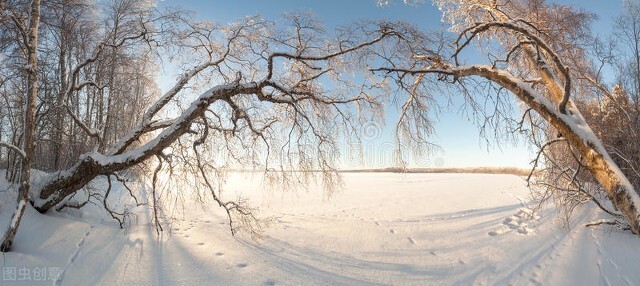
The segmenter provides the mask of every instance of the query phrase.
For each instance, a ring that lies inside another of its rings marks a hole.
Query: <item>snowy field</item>
[[[529,192],[521,178],[513,175],[344,173],[345,188],[326,201],[321,190],[299,191],[295,193],[265,191],[259,179],[236,174],[230,178],[229,187],[248,196],[261,210],[261,216],[274,218],[275,223],[266,229],[262,240],[231,236],[221,209],[205,211],[194,202],[186,202],[183,214],[159,238],[144,218],[149,213],[143,206],[137,209],[138,222],[122,231],[112,219],[89,209],[79,212],[40,215],[30,208],[19,232],[14,251],[3,256],[3,272],[0,285],[495,285],[640,285],[640,239],[615,228],[585,228],[583,224],[602,217],[599,211],[589,210],[577,213],[569,230],[559,223],[556,211],[550,205],[537,213],[530,211]],[[1,222],[7,222],[14,206],[0,205]]]

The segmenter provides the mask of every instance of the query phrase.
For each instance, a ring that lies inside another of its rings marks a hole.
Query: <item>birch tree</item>
[[[580,36],[587,32],[589,15],[566,6],[547,5],[542,1],[513,1],[485,0],[463,1],[439,0],[435,2],[443,12],[443,20],[451,25],[450,31],[458,35],[452,40],[453,48],[450,53],[434,52],[416,53],[405,63],[374,69],[375,74],[395,79],[402,86],[413,86],[412,90],[405,88],[412,97],[416,90],[427,91],[443,84],[454,87],[467,98],[469,104],[476,104],[489,97],[497,107],[505,94],[511,94],[527,107],[521,121],[515,121],[522,131],[522,124],[530,123],[530,136],[537,141],[540,149],[534,162],[537,166],[557,163],[553,155],[548,152],[550,147],[561,144],[567,145],[563,153],[575,159],[575,167],[562,166],[551,184],[545,185],[553,192],[571,193],[575,197],[592,199],[601,206],[596,197],[584,190],[579,172],[586,169],[601,187],[607,198],[626,220],[632,232],[638,234],[640,230],[640,199],[636,190],[611,158],[600,140],[591,129],[572,99],[586,90],[587,81],[577,81],[585,68]],[[484,63],[468,64],[461,62],[460,55],[474,46],[488,58]],[[560,174],[564,180],[556,180]]]
[[[38,30],[40,22],[40,0],[33,0],[29,8],[28,17],[13,16],[12,19],[20,32],[27,55],[27,64],[25,67],[27,74],[27,83],[26,104],[24,118],[22,148],[5,143],[1,145],[17,152],[22,157],[21,180],[19,184],[19,190],[18,205],[9,227],[5,233],[0,247],[0,251],[4,252],[10,250],[19,226],[21,219],[30,200],[30,193],[31,161],[34,155],[34,141],[36,109],[36,101],[38,90]]]

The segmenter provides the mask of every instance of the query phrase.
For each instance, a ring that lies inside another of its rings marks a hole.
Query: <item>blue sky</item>
[[[329,29],[341,25],[347,25],[357,20],[370,19],[402,20],[415,24],[424,29],[442,29],[441,16],[437,8],[431,5],[429,0],[424,4],[415,6],[405,5],[399,0],[392,1],[388,6],[378,7],[375,0],[327,0],[323,1],[305,0],[296,1],[290,0],[238,0],[234,1],[214,0],[204,0],[186,1],[166,0],[161,2],[159,6],[177,6],[196,11],[196,16],[201,19],[208,19],[222,23],[229,22],[247,16],[260,15],[269,20],[276,20],[288,12],[312,12]],[[499,146],[495,144],[487,145],[480,136],[478,128],[468,117],[458,111],[462,102],[455,96],[450,108],[442,110],[435,127],[436,132],[431,141],[441,146],[443,151],[434,153],[431,157],[411,158],[408,161],[411,167],[458,167],[505,166],[528,167],[533,153],[523,139],[518,144],[506,143]],[[342,162],[342,168],[382,167],[393,164],[391,149],[393,120],[397,114],[394,108],[387,108],[387,125],[380,128],[380,135],[374,140],[364,142],[364,152],[370,154],[361,162]],[[555,0],[550,2],[577,6],[598,15],[599,19],[594,22],[593,27],[596,33],[606,37],[610,30],[612,18],[621,13],[623,0],[610,1],[604,0]]]

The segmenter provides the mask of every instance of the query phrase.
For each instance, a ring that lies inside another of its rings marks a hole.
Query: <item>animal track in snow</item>
[[[76,245],[76,248],[69,258],[67,263],[60,273],[55,279],[53,282],[53,286],[61,285],[62,283],[63,278],[70,265],[75,261],[78,256],[81,249],[85,242],[87,237],[91,234],[91,230],[93,230],[94,226],[90,225],[87,230],[84,234],[82,238],[80,239]]]

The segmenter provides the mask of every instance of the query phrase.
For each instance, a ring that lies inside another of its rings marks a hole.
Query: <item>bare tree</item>
[[[0,251],[4,252],[10,249],[20,224],[21,219],[30,200],[30,195],[31,161],[34,155],[34,135],[36,127],[36,100],[38,92],[38,30],[40,22],[40,0],[33,0],[29,8],[28,17],[23,17],[28,20],[28,25],[21,21],[24,21],[15,15],[12,19],[20,31],[25,48],[27,52],[27,65],[25,69],[28,75],[26,102],[26,109],[24,117],[23,145],[19,153],[22,157],[21,180],[19,190],[19,199],[17,209],[13,217],[9,228],[4,234],[2,243],[0,246]],[[2,146],[18,151],[16,147],[4,142]]]
[[[477,102],[481,96],[491,97],[496,104],[506,90],[527,106],[523,121],[530,115],[534,117],[531,121],[535,139],[545,138],[546,142],[541,143],[537,163],[546,149],[555,144],[567,144],[565,151],[575,158],[578,168],[563,168],[563,173],[568,178],[562,186],[558,180],[549,186],[565,191],[571,191],[577,196],[585,196],[581,189],[579,170],[587,170],[602,187],[608,198],[624,217],[635,234],[640,233],[640,199],[636,191],[608,154],[601,142],[591,129],[572,100],[572,95],[582,91],[582,86],[572,78],[582,68],[578,46],[574,45],[578,35],[584,32],[589,15],[565,6],[547,6],[541,1],[474,1],[466,2],[442,0],[436,2],[458,36],[453,42],[454,48],[450,54],[432,52],[414,55],[411,61],[389,67],[374,69],[376,73],[393,78],[408,86],[436,86],[442,83],[454,85],[472,102]],[[457,55],[475,45],[488,55],[488,64],[461,64]],[[553,163],[554,157],[544,155],[547,159]],[[549,132],[549,127],[556,132]]]
[[[242,166],[262,169],[269,178],[292,185],[305,181],[319,170],[326,188],[334,188],[337,178],[333,168],[338,154],[336,144],[338,136],[357,130],[360,122],[369,111],[377,108],[376,93],[383,90],[382,86],[361,86],[353,83],[354,76],[345,71],[366,68],[375,54],[374,50],[386,43],[391,47],[400,32],[385,24],[367,24],[342,29],[331,39],[315,20],[307,15],[288,15],[287,20],[277,24],[253,17],[228,25],[192,21],[190,15],[174,11],[163,13],[151,10],[133,14],[139,6],[126,6],[136,1],[114,1],[114,19],[107,21],[106,37],[91,45],[85,58],[66,63],[67,76],[51,77],[60,87],[55,101],[67,110],[64,119],[55,119],[53,123],[73,136],[84,136],[93,140],[84,153],[70,166],[54,172],[31,186],[31,203],[37,211],[46,212],[52,208],[82,207],[89,201],[101,203],[110,214],[121,223],[126,211],[112,210],[107,202],[111,187],[100,194],[89,194],[86,201],[78,201],[75,195],[94,179],[104,176],[110,184],[114,178],[123,181],[120,172],[142,165],[153,173],[153,185],[148,202],[153,208],[156,223],[160,229],[159,187],[157,183],[161,172],[190,172],[197,177],[196,185],[227,211],[232,233],[245,225],[250,232],[258,227],[254,211],[245,201],[226,198],[214,179],[221,162],[222,167]],[[171,89],[149,104],[139,117],[122,118],[117,101],[120,94],[137,95],[139,91],[125,88],[118,78],[131,79],[126,60],[119,58],[122,51],[136,51],[139,47],[131,43],[143,43],[152,53],[174,54],[186,69]],[[78,104],[67,104],[82,96],[97,96],[97,101],[105,100],[95,110],[79,108]],[[6,143],[2,145],[19,154],[31,157],[30,153]],[[132,22],[125,26],[131,31],[123,32],[117,23],[125,18]],[[4,249],[8,251],[17,227],[15,223]],[[330,89],[322,84],[332,80],[335,86]],[[31,163],[25,162],[22,169],[30,170]],[[129,19],[117,15],[132,15]],[[224,146],[223,150],[214,150],[218,146]]]

